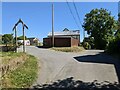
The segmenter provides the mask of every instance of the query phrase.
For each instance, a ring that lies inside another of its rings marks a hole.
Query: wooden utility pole
[[[54,47],[54,5],[52,3],[52,47]]]
[[[25,34],[24,27],[24,23],[22,23],[23,31],[23,52],[25,52]]]

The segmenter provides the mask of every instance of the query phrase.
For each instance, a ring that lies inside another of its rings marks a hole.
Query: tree
[[[118,15],[118,30],[120,30],[120,12]]]
[[[114,29],[116,26],[116,21],[115,21],[113,16],[112,18],[110,11],[109,13],[106,9],[100,8],[102,9],[94,9],[89,12],[91,13],[86,14],[85,17],[83,26],[85,30],[86,32],[87,30],[87,34],[94,38],[95,47],[98,49],[105,49],[111,39],[113,38],[114,34]]]
[[[12,43],[13,38],[13,34],[5,34],[2,36],[2,40],[4,44],[6,44],[7,47],[7,43],[8,44]]]
[[[115,34],[116,38],[119,39],[120,39],[120,12],[118,15],[118,29]]]
[[[16,38],[19,40],[23,40],[23,36],[20,36]],[[27,37],[25,35],[25,40],[27,40]]]

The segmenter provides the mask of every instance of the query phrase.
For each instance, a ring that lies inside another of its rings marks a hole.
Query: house
[[[79,30],[69,30],[66,28],[61,32],[54,32],[54,46],[57,47],[67,47],[78,46],[80,43],[80,34]],[[43,46],[46,47],[52,47],[52,34],[51,31],[48,35],[48,37],[44,38],[43,39]]]
[[[30,38],[26,38],[30,41],[30,45],[38,45],[39,41],[39,39],[34,37]]]
[[[25,45],[30,45],[30,41],[29,40],[25,40]],[[16,42],[21,43],[23,44],[23,40],[19,40]]]

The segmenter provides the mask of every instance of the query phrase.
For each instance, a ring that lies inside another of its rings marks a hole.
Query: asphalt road
[[[87,50],[83,52],[79,53],[72,53],[60,52],[47,49],[39,48],[32,46],[27,46],[26,48],[26,52],[35,56],[38,58],[39,66],[39,72],[37,81],[33,84],[42,84],[51,83],[55,81],[71,77],[75,78],[73,79],[76,80],[80,80],[86,82],[91,82],[95,80],[98,80],[98,82],[108,81],[112,83],[114,82],[118,82],[119,80],[119,75],[120,69],[118,61],[114,59],[110,56],[107,55],[103,53],[105,51],[101,50]],[[20,49],[19,50],[20,52]]]

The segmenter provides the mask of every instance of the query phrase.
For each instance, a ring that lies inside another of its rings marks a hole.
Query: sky
[[[69,4],[80,27],[81,28],[78,28],[71,14],[67,4],[66,2],[31,2],[2,2],[2,34],[11,33],[15,33],[12,31],[13,27],[17,21],[18,21],[20,17],[26,25],[27,25],[29,29],[25,29],[25,35],[28,37],[36,37],[40,39],[40,41],[43,41],[43,38],[46,37],[47,37],[48,33],[51,32],[52,28],[52,6],[51,8],[52,3],[54,4],[54,32],[61,31],[65,28],[67,28],[70,30],[80,30],[80,39],[82,42],[83,38],[83,29],[81,25],[78,20],[77,15],[75,11],[75,9],[72,2],[69,2]],[[92,9],[99,8],[97,9],[104,8],[111,12],[111,15],[115,17],[116,21],[118,18],[118,2],[75,2],[80,18],[82,24],[83,24],[85,16],[85,14],[89,13]],[[18,36],[21,36],[22,34],[22,26],[20,23],[19,26],[16,28],[18,29],[17,32]],[[0,6],[1,8],[1,3]],[[86,35],[87,37],[87,34]]]

